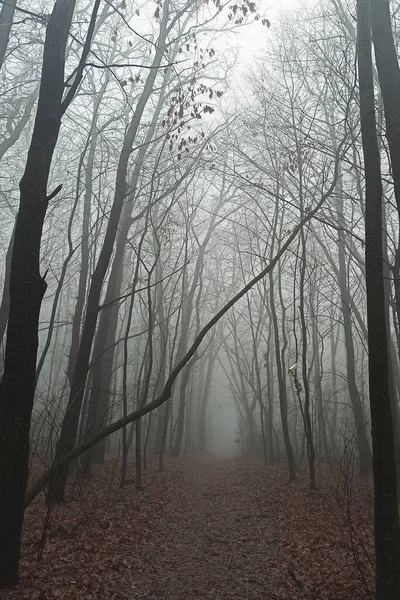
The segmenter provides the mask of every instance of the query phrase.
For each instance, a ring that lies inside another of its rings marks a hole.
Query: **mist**
[[[395,600],[400,597],[400,555],[398,479],[400,472],[400,250],[400,142],[397,4],[382,0],[299,2],[160,0],[140,3],[133,0],[0,0],[0,199],[2,211],[0,238],[0,588],[6,600],[97,598],[111,599],[302,598]]]

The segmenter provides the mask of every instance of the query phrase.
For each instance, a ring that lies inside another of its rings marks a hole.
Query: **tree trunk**
[[[207,414],[207,408],[210,396],[211,383],[214,366],[215,355],[212,347],[211,347],[208,359],[207,369],[202,390],[202,394],[198,417],[199,418],[198,427],[198,447],[200,452],[206,453],[207,449],[207,422],[206,418]]]
[[[2,475],[2,488],[0,494],[0,589],[15,585],[18,579],[21,536],[24,498],[28,475],[29,447],[29,433],[35,386],[35,376],[38,342],[38,328],[40,308],[46,288],[46,283],[40,273],[40,251],[42,230],[48,204],[47,186],[53,154],[58,138],[61,122],[61,105],[64,88],[64,69],[66,45],[76,0],[57,0],[50,18],[46,33],[38,107],[24,174],[20,183],[20,203],[15,229],[10,278],[10,301],[4,372],[0,385],[0,471]]]
[[[5,273],[3,286],[3,291],[1,303],[0,308],[0,344],[3,342],[4,336],[6,330],[8,318],[9,310],[10,299],[9,290],[10,281],[11,263],[14,241],[15,231],[15,224],[13,230],[10,240],[6,256],[5,267]]]
[[[366,242],[365,246],[366,268],[369,368],[369,387],[372,429],[374,493],[374,522],[376,577],[376,600],[394,600],[400,597],[400,544],[397,484],[393,424],[389,388],[388,351],[386,328],[383,271],[382,204],[382,186],[379,149],[377,139],[371,49],[371,18],[369,0],[357,0],[357,11],[358,15],[357,36],[358,64],[360,95],[360,113],[366,187]]]
[[[296,481],[296,465],[289,433],[288,418],[288,407],[286,386],[282,364],[278,323],[275,305],[274,292],[274,286],[273,275],[271,271],[269,279],[270,287],[270,302],[272,319],[274,332],[275,350],[275,354],[277,373],[279,395],[279,399],[282,427],[284,441],[288,463],[289,477],[289,481]]]
[[[307,266],[306,257],[306,242],[303,229],[300,234],[302,250],[300,271],[299,294],[299,306],[301,329],[301,356],[302,378],[304,394],[303,417],[307,448],[307,452],[310,481],[310,490],[315,491],[316,487],[315,462],[315,449],[313,435],[313,429],[311,415],[311,401],[309,379],[307,369],[307,356],[308,344],[307,327],[305,315],[305,299],[304,301],[306,266]],[[300,402],[300,393],[297,391],[299,398]]]
[[[59,439],[56,446],[56,461],[71,452],[76,442],[77,429],[84,393],[91,351],[98,318],[98,310],[102,288],[111,257],[117,232],[121,214],[127,191],[126,180],[129,160],[132,148],[141,120],[144,111],[153,89],[158,69],[162,61],[167,31],[168,12],[168,1],[164,6],[158,42],[154,60],[146,81],[143,92],[138,102],[125,138],[119,161],[116,178],[115,193],[103,245],[92,278],[88,296],[86,314],[77,356],[67,409],[64,418]],[[50,502],[55,503],[60,503],[64,501],[68,470],[64,468],[52,481],[50,488]]]
[[[188,386],[190,375],[190,370],[191,364],[189,364],[184,370],[182,374],[179,390],[179,403],[177,423],[177,427],[174,441],[173,452],[173,456],[178,456],[180,452],[184,431],[185,419],[186,395],[186,391]]]
[[[17,2],[16,0],[6,0],[2,5],[0,12],[0,69],[4,62],[6,52],[9,40],[13,19]]]

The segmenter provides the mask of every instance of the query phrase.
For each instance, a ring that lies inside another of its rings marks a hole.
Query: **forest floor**
[[[145,491],[137,494],[133,486],[118,489],[119,468],[112,461],[87,483],[75,484],[70,491],[69,503],[53,510],[44,529],[46,510],[43,499],[36,501],[26,513],[21,578],[18,587],[4,596],[8,600],[209,600],[291,600],[300,599],[343,600],[371,598],[373,573],[372,560],[371,492],[368,484],[354,478],[349,489],[349,477],[340,477],[339,473],[321,469],[319,475],[320,492],[309,493],[305,472],[296,483],[288,484],[284,466],[268,466],[256,461],[187,456],[167,460],[163,472],[158,472],[155,464],[151,464],[145,475]]]

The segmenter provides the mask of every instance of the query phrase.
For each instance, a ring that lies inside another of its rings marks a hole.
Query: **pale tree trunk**
[[[220,347],[220,343],[216,348],[215,340],[214,338],[210,345],[210,349],[207,361],[207,367],[205,374],[204,381],[201,382],[202,385],[201,390],[201,399],[198,414],[198,448],[200,452],[205,453],[207,452],[207,409],[210,397],[211,385],[215,362],[216,356]],[[202,372],[204,377],[204,369]]]
[[[307,452],[310,481],[310,489],[314,492],[316,489],[315,458],[315,449],[313,435],[313,429],[311,415],[311,400],[309,380],[307,369],[308,339],[305,309],[305,280],[307,263],[306,256],[306,239],[303,230],[300,234],[302,253],[300,264],[299,299],[299,307],[301,330],[301,363],[303,390],[304,392],[303,417],[307,448]]]
[[[15,0],[7,0],[2,4],[0,12],[0,69],[4,62],[8,44],[17,1]]]
[[[274,335],[275,357],[277,374],[280,412],[284,442],[288,464],[289,476],[289,481],[296,481],[296,465],[289,431],[288,418],[288,404],[286,382],[284,372],[284,352],[281,348],[279,333],[279,327],[275,304],[274,289],[274,280],[273,275],[271,272],[269,277],[270,291],[270,305]]]

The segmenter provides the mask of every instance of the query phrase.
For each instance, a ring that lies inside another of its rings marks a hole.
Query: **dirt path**
[[[235,468],[233,461],[209,461],[197,462],[179,501],[162,518],[158,528],[159,537],[155,541],[156,549],[145,575],[143,593],[154,599],[192,600],[199,599],[265,599],[265,578],[270,563],[276,560],[273,541],[261,534],[260,522],[267,516],[259,514],[256,498],[249,496],[243,468]]]
[[[309,496],[307,476],[301,477],[297,483],[288,485],[285,466],[266,466],[260,462],[237,459],[227,460],[194,456],[167,460],[165,470],[160,474],[153,463],[145,476],[145,491],[139,495],[130,485],[121,491],[110,479],[115,470],[111,462],[99,479],[90,480],[82,495],[54,511],[42,562],[36,563],[37,544],[41,537],[45,508],[41,501],[27,513],[21,583],[6,600],[367,600],[373,572],[368,561],[372,552],[371,523],[367,508],[372,504],[362,496],[353,498],[351,533],[346,522],[349,507],[345,504],[341,513],[332,499],[335,493],[326,485],[322,495]]]
[[[173,503],[167,506],[158,523],[153,548],[145,564],[137,574],[135,597],[157,600],[205,600],[209,599],[234,600],[289,600],[297,598],[344,599],[366,598],[351,555],[340,540],[340,554],[334,562],[330,560],[331,550],[323,531],[316,535],[308,523],[308,517],[313,521],[312,512],[315,508],[315,519],[320,520],[320,509],[309,500],[303,486],[293,489],[279,475],[272,477],[273,473],[263,470],[261,465],[243,461],[206,459],[194,461],[191,467],[188,463],[178,477],[180,488]],[[297,518],[298,501],[304,504],[304,495],[308,516]],[[293,506],[288,510],[284,499],[290,496]]]

